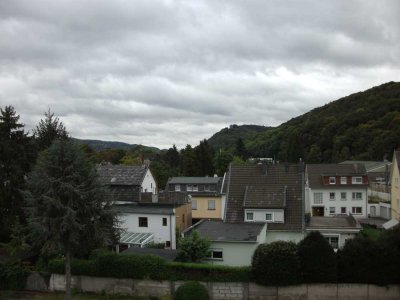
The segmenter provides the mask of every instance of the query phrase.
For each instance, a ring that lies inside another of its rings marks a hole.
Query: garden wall
[[[383,300],[400,299],[400,285],[391,285],[384,287],[374,285],[362,284],[307,284],[284,287],[271,287],[258,285],[254,283],[230,282],[201,282],[207,289],[211,298],[215,300],[219,299],[274,300],[295,300],[299,299],[304,300],[324,299],[335,300],[357,300],[372,299]],[[79,291],[86,292],[94,292],[99,293],[104,292],[112,294],[123,294],[147,297],[159,297],[172,294],[185,281],[162,281],[144,280],[126,279],[106,278],[83,276],[72,276],[72,287]],[[64,275],[52,274],[50,279],[49,290],[54,291],[65,291],[65,279]]]

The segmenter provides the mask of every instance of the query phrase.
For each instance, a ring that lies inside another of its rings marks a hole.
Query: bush
[[[202,238],[198,232],[198,231],[194,230],[189,236],[184,238],[179,241],[178,247],[177,258],[179,261],[194,262],[199,262],[205,257],[206,257],[209,251],[210,242],[206,238]]]
[[[272,243],[259,245],[254,254],[252,260],[252,273],[253,277],[257,283],[265,285],[288,285],[300,282],[300,272],[299,274],[300,264],[297,254],[297,247],[295,243],[291,242],[278,241]]]
[[[209,296],[207,290],[204,286],[197,282],[189,282],[180,286],[176,291],[174,299],[177,300],[185,300],[189,299],[196,300],[208,300]]]
[[[337,264],[335,252],[326,239],[318,232],[314,231],[305,237],[298,245],[298,254],[300,262],[300,270],[302,277],[304,283],[325,283],[336,282],[337,278]]]
[[[27,275],[28,277],[29,272],[27,268],[19,264],[14,264],[6,263],[4,264],[0,264],[0,290],[2,289],[17,290],[21,290],[25,288],[26,281]]]

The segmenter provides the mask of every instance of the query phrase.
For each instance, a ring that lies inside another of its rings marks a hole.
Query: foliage
[[[252,260],[252,273],[254,278],[257,283],[265,285],[288,285],[300,282],[300,262],[297,253],[297,245],[292,242],[277,241],[269,244],[262,244],[258,246],[254,253]]]
[[[24,226],[19,222],[19,218],[17,217],[13,225],[12,224],[10,239],[9,243],[5,244],[5,247],[7,251],[14,259],[18,260],[22,254],[29,250],[31,248],[27,241],[28,235],[28,227]]]
[[[12,106],[6,106],[4,110],[0,108],[0,242],[9,242],[12,226],[18,221],[21,225],[25,225],[25,215],[23,209],[23,197],[20,192],[24,187],[25,181],[24,176],[30,169],[36,155],[35,149],[33,145],[32,139],[28,137],[24,131],[24,125],[19,122],[19,116]]]
[[[189,299],[196,300],[205,300],[209,299],[208,293],[206,288],[204,286],[197,282],[188,282],[178,287],[178,288],[175,294],[174,299],[177,300],[185,300]]]
[[[245,145],[242,138],[239,137],[237,141],[235,150],[234,155],[238,157],[245,161],[247,159],[249,155]]]
[[[382,230],[380,230],[370,226],[365,226],[359,233],[359,235],[370,238],[374,240],[378,240],[382,233]]]
[[[318,232],[314,231],[307,235],[298,245],[298,254],[300,261],[300,266],[303,282],[308,283],[325,283],[336,282],[337,276],[337,269],[336,256],[334,251],[325,238]]]
[[[232,162],[233,158],[232,154],[229,151],[225,150],[221,150],[217,152],[214,157],[214,164],[216,173],[220,176],[223,176],[224,174],[227,170],[230,163]]]
[[[2,289],[21,290],[25,288],[26,279],[30,271],[20,264],[14,263],[0,263],[0,290]]]
[[[58,117],[55,117],[53,113],[49,110],[45,114],[45,118],[40,120],[39,124],[36,127],[33,132],[36,142],[40,151],[46,149],[51,146],[54,140],[65,140],[69,139],[69,137],[65,127]]]
[[[206,257],[209,251],[210,241],[205,238],[201,237],[198,231],[194,230],[190,235],[180,240],[178,247],[178,260],[182,261],[191,262],[199,262]]]
[[[214,175],[214,171],[213,158],[214,152],[210,145],[208,144],[207,140],[202,140],[198,146],[194,148],[194,152],[196,171],[196,176],[212,176]]]

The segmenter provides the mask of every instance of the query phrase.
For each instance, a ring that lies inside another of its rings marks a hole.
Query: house
[[[390,182],[391,190],[391,215],[392,219],[394,219],[398,221],[400,221],[400,150],[395,150],[393,156],[391,170]]]
[[[189,203],[181,204],[143,203],[130,203],[128,204],[117,204],[113,206],[119,216],[120,226],[124,231],[121,236],[119,246],[119,251],[131,247],[145,247],[148,243],[164,244],[165,248],[176,249],[176,230],[182,231],[192,225],[191,214],[191,207]]]
[[[351,215],[340,215],[331,217],[327,217],[315,216],[310,218],[309,222],[306,223],[306,233],[309,233],[313,231],[318,231],[324,236],[335,251],[343,247],[346,241],[355,237],[359,232],[362,228],[359,222]]]
[[[310,214],[312,217],[319,216],[334,216],[340,214],[347,214],[351,213],[355,218],[365,218],[367,215],[367,200],[368,178],[364,164],[307,164],[305,174],[305,212]]]
[[[261,244],[265,242],[267,223],[263,222],[239,223],[229,223],[213,220],[202,220],[197,223],[183,232],[184,236],[188,236],[193,230],[197,230],[202,237],[206,237],[210,242],[210,250],[209,255],[203,262],[214,264],[220,264],[234,266],[247,266],[251,265],[252,256],[256,248]]]
[[[142,193],[150,193],[153,195],[157,195],[157,185],[153,175],[148,166],[144,165],[140,166],[114,165],[108,164],[103,165],[97,165],[97,171],[103,185],[107,187],[113,200],[119,203],[140,202]]]
[[[192,207],[192,217],[194,223],[202,219],[206,219],[221,220],[223,217],[225,204],[223,196],[221,192],[221,188],[223,184],[223,178],[219,177],[173,177],[168,180],[165,190],[169,192],[180,192],[185,193],[190,196],[190,199]]]
[[[231,164],[226,177],[227,183],[226,197],[227,196],[224,221],[228,223],[254,223],[258,222],[267,223],[266,238],[267,243],[279,240],[299,242],[304,236],[304,205],[303,164],[280,164],[257,164],[235,165]]]

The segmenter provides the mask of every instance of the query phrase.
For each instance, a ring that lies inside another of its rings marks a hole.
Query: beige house
[[[400,151],[399,150],[395,151],[394,151],[392,163],[391,174],[390,178],[391,188],[391,207],[392,219],[395,219],[400,221]]]

